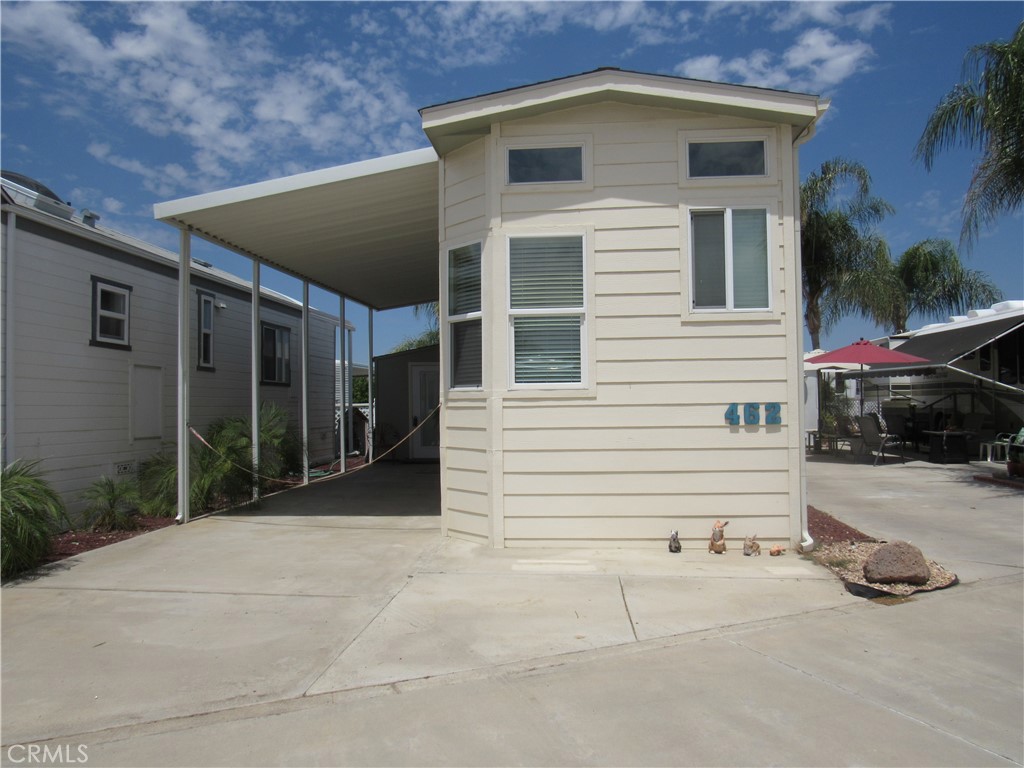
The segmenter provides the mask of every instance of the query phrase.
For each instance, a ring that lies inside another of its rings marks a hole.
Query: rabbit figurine
[[[743,550],[743,554],[746,556],[760,556],[761,552],[761,548],[759,542],[756,541],[757,535],[756,535],[746,537],[744,541]]]
[[[769,551],[769,556],[779,556],[783,554],[786,550],[781,545],[775,544],[777,545],[773,545]]]
[[[713,526],[708,549],[709,553],[721,554],[727,551],[726,542],[724,538],[724,527],[728,525],[728,521],[723,522],[717,519]]]
[[[681,553],[681,544],[678,537],[678,531],[672,530],[669,535],[668,549],[670,553]]]

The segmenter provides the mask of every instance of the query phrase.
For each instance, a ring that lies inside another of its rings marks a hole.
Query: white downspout
[[[189,362],[190,340],[190,285],[191,263],[191,234],[187,228],[181,228],[180,233],[178,288],[178,362],[177,393],[177,486],[178,513],[176,519],[178,524],[188,523],[190,519],[190,437],[189,428],[190,406],[190,371]]]
[[[303,484],[308,485],[309,481],[309,414],[308,410],[309,392],[309,283],[303,279],[303,296],[301,336],[302,372],[301,407],[302,429]]]
[[[816,122],[828,108],[830,102],[819,103],[817,118],[806,126],[793,141],[794,203],[794,218],[796,265],[800,267],[796,271],[795,280],[801,308],[803,302],[802,298],[801,213],[798,148],[815,134]],[[807,508],[807,490],[806,449],[800,451],[800,520],[801,540],[798,545],[801,552],[812,552],[815,546],[815,541],[809,531]],[[803,361],[803,324],[799,321],[797,337],[797,359]],[[798,420],[799,433],[802,438],[806,433],[804,429],[804,404],[800,397]],[[800,369],[801,391],[804,383],[802,368]]]
[[[253,258],[252,263],[251,327],[251,425],[252,459],[254,472],[258,472],[260,460],[260,446],[259,442],[260,424],[260,339],[261,335],[260,318],[260,262]],[[252,490],[252,499],[255,503],[260,498],[258,477],[254,474]]]
[[[4,359],[2,363],[5,376],[4,433],[2,437],[4,466],[10,463],[16,458],[14,417],[15,387],[14,367],[16,332],[16,311],[15,258],[17,215],[13,209],[7,209],[7,226],[5,248],[6,255],[4,273],[5,284],[6,334],[4,349]]]

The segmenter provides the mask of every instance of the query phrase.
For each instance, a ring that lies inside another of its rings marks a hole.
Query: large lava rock
[[[922,585],[928,583],[930,576],[930,569],[922,553],[916,546],[904,541],[895,541],[883,545],[868,557],[863,568],[865,579],[870,582],[885,584],[905,583],[915,585]]]

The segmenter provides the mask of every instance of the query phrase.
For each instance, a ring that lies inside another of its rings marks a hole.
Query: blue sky
[[[801,177],[839,155],[863,163],[872,174],[874,190],[897,210],[879,227],[895,256],[925,237],[959,238],[961,204],[977,156],[960,150],[943,153],[930,174],[912,156],[929,113],[961,76],[964,55],[971,45],[1010,37],[1024,16],[1022,2],[684,3],[596,2],[505,3],[167,2],[139,3],[2,2],[2,167],[37,178],[75,206],[101,213],[102,224],[176,251],[177,231],[152,219],[153,203],[426,146],[417,108],[607,66],[815,93],[833,100],[815,138],[801,149]],[[1024,299],[1024,220],[1019,212],[986,229],[964,262],[989,274],[1009,299]],[[384,352],[423,325],[407,309],[377,314],[375,353]],[[851,317],[822,338],[827,349],[881,333],[870,324]],[[197,242],[194,255],[249,277],[248,261]],[[355,357],[366,360],[365,310],[351,307],[349,316],[360,328]],[[264,272],[264,283],[299,297],[299,283]],[[912,327],[932,318],[911,318]]]

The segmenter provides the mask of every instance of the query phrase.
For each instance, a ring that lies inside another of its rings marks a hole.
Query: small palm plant
[[[36,461],[15,460],[2,469],[2,492],[0,496],[0,568],[4,580],[37,566],[50,549],[52,536],[67,522],[65,506],[61,498],[44,479]]]
[[[137,516],[140,498],[138,485],[133,479],[124,479],[119,481],[103,476],[82,493],[80,498],[90,503],[84,512],[86,523],[93,531],[133,530],[138,527]]]

